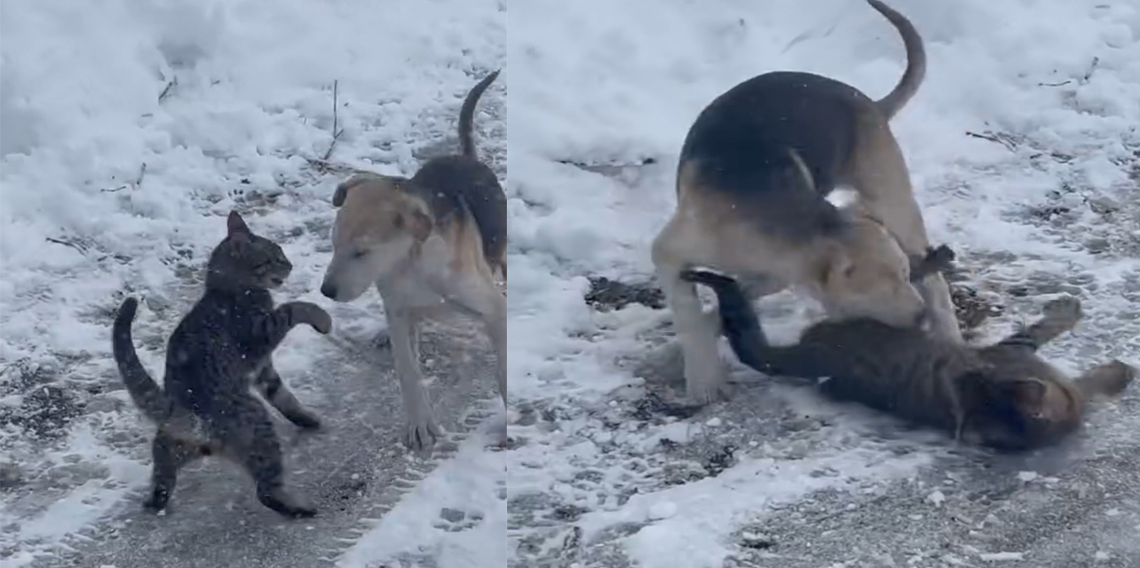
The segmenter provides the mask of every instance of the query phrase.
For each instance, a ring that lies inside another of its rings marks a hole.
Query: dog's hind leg
[[[705,314],[693,283],[685,281],[681,276],[690,263],[677,245],[683,240],[682,215],[679,211],[654,240],[652,246],[652,259],[657,271],[658,280],[672,313],[675,332],[681,347],[684,364],[684,374],[686,386],[686,396],[692,403],[703,405],[729,396],[724,365],[720,359],[717,347],[720,328],[719,318],[715,313]]]
[[[857,119],[859,123],[857,130],[858,143],[854,145],[851,158],[852,169],[846,181],[857,190],[864,205],[882,221],[897,240],[904,252],[912,257],[925,255],[930,245],[924,219],[913,190],[904,156],[888,125],[881,122],[881,118],[862,114]],[[947,282],[941,273],[936,272],[914,283],[926,306],[926,315],[931,327],[932,335],[958,344],[963,341]]]
[[[500,292],[490,278],[467,277],[455,282],[444,295],[447,300],[460,309],[481,320],[496,353],[497,365],[497,383],[505,408],[507,403],[507,325],[506,321],[507,303],[506,297]]]

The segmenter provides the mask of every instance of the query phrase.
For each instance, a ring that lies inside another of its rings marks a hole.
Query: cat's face
[[[228,235],[214,250],[209,261],[209,277],[213,282],[236,288],[250,288],[273,289],[282,285],[291,272],[292,265],[279,245],[266,238],[253,234],[237,212],[231,212],[228,222]]]
[[[1012,377],[990,378],[985,389],[987,397],[981,411],[974,416],[974,429],[984,444],[1000,449],[1015,451],[1039,447],[1058,441],[1071,432],[1079,428],[1083,412],[1079,393],[1066,382],[1040,372],[1032,373],[1018,373]]]

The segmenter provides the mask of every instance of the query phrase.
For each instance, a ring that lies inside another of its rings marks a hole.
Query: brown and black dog
[[[946,283],[938,272],[914,283],[910,282],[908,257],[923,254],[929,245],[923,218],[914,196],[905,159],[889,125],[890,119],[915,95],[925,75],[926,59],[922,38],[906,18],[878,0],[866,0],[899,31],[906,48],[908,66],[897,86],[881,100],[873,100],[853,86],[816,74],[782,71],[762,74],[737,85],[710,103],[697,117],[684,142],[677,171],[677,210],[652,243],[652,259],[673,317],[683,355],[687,397],[699,405],[726,395],[723,368],[717,353],[715,319],[704,316],[693,286],[679,277],[682,271],[693,266],[704,266],[748,280],[753,297],[776,293],[790,286],[801,287],[824,305],[830,317],[870,317],[900,327],[926,322],[932,335],[950,341],[962,341]],[[849,190],[858,197],[852,207],[838,207],[827,198],[838,190]]]
[[[337,186],[331,201],[338,209],[332,233],[333,257],[325,273],[320,292],[337,303],[355,300],[374,284],[383,300],[407,424],[405,443],[414,450],[431,447],[440,433],[422,382],[423,378],[418,359],[418,326],[421,319],[440,309],[454,309],[481,319],[498,358],[497,377],[501,398],[506,404],[506,299],[496,282],[496,275],[506,278],[505,256],[507,233],[506,197],[494,172],[477,158],[473,135],[473,116],[479,98],[500,73],[496,70],[474,86],[466,97],[459,115],[460,154],[434,158],[425,163],[411,178],[365,173],[356,174]]]

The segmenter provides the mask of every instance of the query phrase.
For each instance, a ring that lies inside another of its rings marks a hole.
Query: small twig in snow
[[[1016,148],[1016,144],[1009,140],[1001,136],[987,133],[985,134],[979,134],[968,130],[965,134],[971,137],[977,138],[997,143],[1002,145],[1010,151],[1014,151]]]
[[[160,94],[158,100],[160,102],[164,101],[178,83],[176,75],[171,81],[169,81],[163,90]]]
[[[145,175],[147,170],[147,165],[144,161],[140,168],[139,173],[133,185],[134,185],[136,189],[142,184]]]
[[[1090,66],[1083,78],[1082,83],[1087,83],[1096,69],[1099,63],[1099,57],[1095,56],[1092,61]]]
[[[333,137],[329,147],[323,157],[321,161],[328,162],[334,150],[337,141],[343,132],[343,129],[339,129],[338,116],[338,85],[339,81],[334,79],[333,100],[333,111],[334,121],[332,130],[333,132]]]
[[[1055,83],[1039,83],[1039,86],[1052,87],[1057,87],[1062,86],[1068,84],[1072,82],[1072,80],[1066,80],[1061,82]]]
[[[147,165],[144,161],[140,168],[139,174],[133,182],[110,188],[101,189],[100,192],[108,193],[111,192],[116,192],[129,187],[133,189],[137,189],[143,181],[147,170]]]
[[[57,239],[50,237],[46,237],[45,241],[66,246],[75,250],[86,257],[87,251],[86,247],[76,241]]]

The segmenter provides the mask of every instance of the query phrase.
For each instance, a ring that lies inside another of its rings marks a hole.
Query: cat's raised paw
[[[308,302],[297,302],[296,307],[301,312],[299,320],[309,324],[316,332],[323,334],[328,334],[332,328],[332,319],[330,314],[318,305]]]
[[[1047,302],[1043,308],[1043,313],[1045,317],[1053,320],[1070,323],[1074,323],[1082,318],[1083,314],[1080,300],[1074,297],[1067,296]]]

